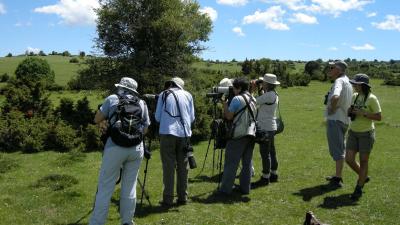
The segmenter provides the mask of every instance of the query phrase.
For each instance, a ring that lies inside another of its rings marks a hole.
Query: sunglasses
[[[330,70],[332,70],[337,67],[333,66],[330,66],[330,68],[329,66]]]

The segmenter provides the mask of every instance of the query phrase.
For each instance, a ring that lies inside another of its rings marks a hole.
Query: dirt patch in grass
[[[44,177],[38,180],[33,186],[34,188],[38,188],[43,187],[48,188],[53,191],[58,191],[63,190],[74,185],[78,184],[78,180],[74,177],[69,175],[51,174],[49,175]]]

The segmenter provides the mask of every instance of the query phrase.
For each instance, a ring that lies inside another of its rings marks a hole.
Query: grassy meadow
[[[218,183],[218,169],[213,166],[213,156],[215,152],[215,167],[221,150],[209,149],[207,160],[204,160],[207,152],[207,140],[194,147],[198,168],[190,171],[189,194],[189,202],[186,206],[175,207],[168,210],[161,208],[158,203],[162,195],[162,173],[159,150],[154,150],[148,165],[146,188],[151,205],[146,199],[140,207],[141,188],[137,188],[138,203],[135,218],[136,224],[250,224],[283,224],[287,225],[302,224],[306,212],[310,210],[323,222],[331,225],[342,224],[398,224],[397,219],[400,209],[400,197],[398,193],[400,184],[399,166],[400,150],[398,138],[400,134],[400,108],[397,101],[400,96],[400,87],[381,86],[382,80],[372,80],[373,91],[379,98],[383,112],[383,120],[376,124],[376,142],[370,158],[370,172],[371,180],[365,187],[363,196],[358,202],[350,201],[349,196],[353,190],[357,178],[347,165],[344,170],[344,188],[333,191],[324,190],[319,187],[326,183],[324,177],[334,173],[334,163],[328,154],[323,116],[323,97],[331,84],[312,81],[308,87],[294,87],[287,89],[278,89],[281,100],[281,111],[285,124],[285,131],[276,137],[276,145],[279,164],[279,182],[253,190],[246,196],[235,194],[230,198],[215,197],[212,193],[216,190]],[[95,195],[99,168],[101,161],[101,152],[83,153],[60,153],[52,151],[34,154],[10,153],[0,153],[0,224],[55,224],[59,225],[76,224],[87,224]],[[119,224],[118,203],[120,185],[118,185],[111,201],[107,224]],[[256,174],[253,180],[257,180],[261,174],[261,161],[257,145],[254,151],[254,161]],[[140,178],[143,182],[143,172],[146,161],[143,161]],[[55,100],[66,93],[51,96]],[[97,101],[101,102],[101,98],[93,97]],[[200,171],[204,161],[205,169]],[[83,97],[78,92],[75,97]]]

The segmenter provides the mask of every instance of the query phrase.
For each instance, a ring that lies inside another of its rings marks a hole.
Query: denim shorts
[[[375,141],[375,132],[376,131],[372,130],[365,132],[355,132],[351,130],[349,130],[346,145],[346,149],[349,150],[357,151],[361,153],[370,153],[373,147],[373,145]]]

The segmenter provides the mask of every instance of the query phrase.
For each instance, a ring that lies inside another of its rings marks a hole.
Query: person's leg
[[[271,161],[271,172],[270,181],[272,182],[276,182],[278,178],[277,172],[278,166],[278,161],[277,159],[275,146],[274,141],[274,132],[271,132],[270,137],[271,135],[269,149]]]
[[[102,161],[97,189],[97,191],[94,208],[92,214],[89,224],[92,225],[101,225],[105,224],[108,212],[111,197],[114,191],[116,181],[117,181],[122,163],[124,159],[124,154],[116,148],[109,148],[104,150],[104,153]]]
[[[176,147],[177,151],[177,159],[176,157],[177,165],[177,185],[178,203],[184,203],[187,201],[188,191],[187,193],[188,179],[188,164],[187,153],[183,151],[187,141],[185,138],[178,138]]]
[[[160,135],[160,152],[162,164],[163,172],[163,183],[164,187],[163,192],[163,198],[162,202],[166,204],[173,204],[174,192],[174,178],[175,174],[176,156],[176,151],[175,153],[176,145],[176,137],[169,135]]]
[[[240,146],[241,140],[242,139],[233,139],[228,141],[225,152],[224,168],[221,183],[220,191],[226,194],[230,194],[232,191],[232,189],[236,175],[236,174],[243,150],[244,150],[243,146]]]
[[[344,165],[344,159],[340,159],[335,161],[336,163],[336,177],[342,178],[340,177],[342,177],[342,172]]]
[[[244,150],[242,154],[242,170],[240,174],[240,188],[243,194],[248,194],[250,191],[251,174],[251,170],[252,164],[251,163],[253,154],[254,144],[255,144],[252,138],[250,137],[246,137],[242,142],[242,148],[244,148]]]
[[[368,169],[369,153],[360,153],[359,158],[360,156],[360,170],[359,174],[358,183],[360,186],[363,186],[367,178],[368,173]]]
[[[128,150],[129,154],[126,161],[124,162],[123,167],[121,180],[120,203],[120,208],[121,224],[133,224],[132,220],[134,216],[136,204],[136,187],[138,174],[142,159],[143,159],[143,146],[142,144],[138,146],[133,150]]]
[[[360,172],[360,167],[358,163],[356,162],[355,157],[357,153],[357,151],[356,150],[348,149],[346,151],[346,157],[345,155],[346,162],[353,171],[357,174],[361,173]]]
[[[335,175],[336,177],[341,178],[342,176],[342,172],[344,163],[345,149],[345,134],[347,129],[347,125],[339,121],[329,120],[327,122],[327,135],[330,153],[335,162],[335,168],[336,166]]]
[[[270,175],[270,164],[269,147],[268,149],[269,142],[267,142],[259,144],[260,153],[262,161],[262,177],[268,179]]]

